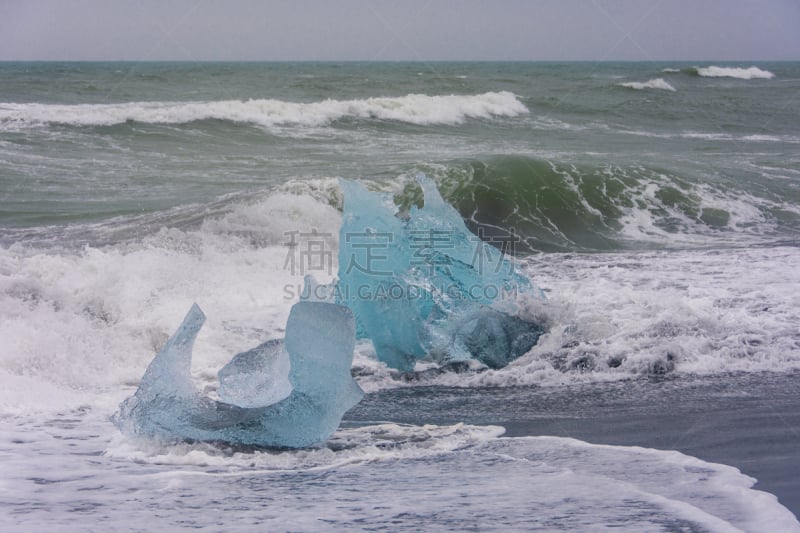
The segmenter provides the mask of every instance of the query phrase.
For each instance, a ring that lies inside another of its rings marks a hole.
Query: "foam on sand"
[[[9,447],[13,441],[31,441],[13,446],[14,460],[35,454],[36,460],[7,462],[3,495],[5,508],[17,511],[0,518],[6,525],[40,531],[53,526],[76,530],[86,522],[86,513],[75,512],[76,507],[101,513],[105,529],[127,528],[133,521],[146,530],[175,526],[248,530],[255,523],[266,530],[319,530],[344,531],[359,529],[417,530],[422,522],[428,530],[587,530],[621,527],[628,530],[800,531],[797,519],[770,494],[752,489],[755,480],[728,466],[710,463],[676,452],[634,447],[596,445],[568,438],[546,437],[501,438],[502,427],[458,425],[447,426],[380,424],[338,431],[326,447],[289,451],[216,447],[205,443],[145,444],[104,437],[106,422],[98,415],[75,413],[70,420],[83,422],[75,430],[58,423],[22,429],[0,419],[0,446]],[[63,462],[64,435],[71,436],[71,461]],[[185,513],[186,499],[196,504],[196,512]],[[46,505],[47,512],[23,512]],[[236,509],[220,514],[212,512],[219,509]],[[153,512],[141,514],[142,506]]]

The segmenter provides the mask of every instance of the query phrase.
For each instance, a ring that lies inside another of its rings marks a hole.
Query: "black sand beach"
[[[450,424],[458,422],[504,426],[508,437],[543,435],[571,437],[593,443],[644,447],[678,451],[705,460],[734,466],[758,480],[755,488],[775,494],[783,505],[800,516],[800,376],[796,373],[758,373],[701,377],[685,377],[557,387],[492,388],[474,389],[427,387],[394,389],[367,395],[362,403],[346,415],[345,422],[352,425],[380,421],[419,424],[429,423]]]

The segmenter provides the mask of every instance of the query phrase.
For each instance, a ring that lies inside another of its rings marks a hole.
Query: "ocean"
[[[800,531],[800,167],[800,63],[708,63],[649,63],[0,63],[0,495],[0,526],[5,531],[97,531],[195,528],[216,531],[503,531],[616,529],[626,531]],[[516,236],[515,263],[547,296],[534,310],[547,330],[534,348],[506,368],[442,368],[423,362],[410,374],[387,369],[367,342],[358,343],[352,373],[367,395],[325,445],[294,451],[202,443],[169,444],[127,439],[108,419],[133,392],[152,358],[196,301],[209,317],[194,349],[193,374],[198,387],[214,395],[218,371],[233,355],[282,334],[303,280],[287,247],[293,234],[320,233],[333,264],[307,265],[323,283],[335,277],[342,199],[338,178],[358,180],[371,189],[392,192],[399,209],[420,201],[413,179],[420,172],[430,177],[475,233]]]

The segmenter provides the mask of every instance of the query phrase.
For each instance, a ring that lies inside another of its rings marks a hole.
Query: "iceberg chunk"
[[[243,407],[258,407],[273,404],[289,396],[292,390],[292,386],[289,380],[290,360],[283,341],[278,339],[268,341],[248,351],[238,354],[224,367],[218,373],[219,381],[218,396],[224,402]]]
[[[120,405],[112,420],[124,434],[172,440],[224,441],[229,443],[292,448],[308,447],[323,442],[336,430],[344,413],[362,399],[363,393],[350,374],[355,342],[354,317],[348,309],[336,304],[321,302],[299,302],[293,306],[287,324],[285,341],[271,341],[235,357],[221,372],[223,396],[230,401],[216,401],[200,393],[193,384],[190,373],[192,345],[206,317],[197,305],[193,305],[180,327],[151,362],[135,394]],[[279,377],[245,376],[250,372],[281,372],[284,352],[288,357],[290,368],[287,379],[292,389],[285,398],[286,386]],[[264,387],[273,381],[278,387],[268,392]],[[253,396],[247,396],[248,389],[254,392]]]
[[[369,191],[359,183],[343,180],[344,210],[340,237],[338,281],[333,289],[336,301],[352,309],[356,319],[358,336],[372,341],[379,359],[391,367],[405,371],[412,370],[416,360],[430,357],[440,362],[476,359],[493,368],[504,366],[530,349],[544,330],[541,326],[518,317],[516,299],[523,295],[535,298],[543,297],[541,291],[515,269],[508,252],[514,241],[501,242],[500,250],[470,232],[458,212],[443,200],[433,181],[419,174],[416,179],[424,194],[424,207],[412,206],[406,216],[398,216],[391,194]],[[307,280],[307,289],[320,288]]]
[[[544,331],[540,325],[526,321],[518,317],[489,309],[482,309],[466,316],[456,323],[455,331],[451,334],[452,342],[452,353],[456,355],[451,360],[475,359],[494,369],[502,368],[531,349],[537,342],[539,337]]]

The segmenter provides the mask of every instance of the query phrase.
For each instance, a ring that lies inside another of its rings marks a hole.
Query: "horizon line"
[[[723,63],[746,62],[781,63],[800,62],[800,58],[794,59],[716,59],[712,58],[692,59],[684,59],[675,59],[426,59],[256,59],[0,59],[0,63],[414,63],[418,64],[431,63],[656,63],[675,62],[679,63],[698,62],[718,62]]]

